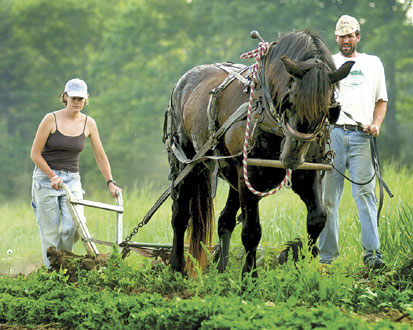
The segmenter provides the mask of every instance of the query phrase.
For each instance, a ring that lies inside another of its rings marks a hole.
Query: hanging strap
[[[379,190],[380,194],[379,205],[377,216],[377,222],[379,225],[379,218],[381,210],[383,205],[383,201],[384,197],[383,188],[385,189],[389,197],[392,199],[393,195],[381,176],[381,170],[380,165],[379,152],[376,138],[369,134],[371,151],[372,160],[375,171],[375,173],[379,182]]]

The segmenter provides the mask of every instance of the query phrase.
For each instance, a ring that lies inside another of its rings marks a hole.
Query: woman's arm
[[[55,126],[54,121],[54,117],[52,113],[48,113],[43,119],[39,125],[37,132],[32,145],[31,152],[31,158],[34,164],[44,173],[49,177],[52,188],[59,190],[58,184],[62,181],[50,167],[45,160],[41,153],[45,145],[48,138]]]
[[[99,168],[106,181],[113,180],[111,171],[111,167],[109,161],[105,152],[101,141],[96,123],[93,118],[89,117],[87,122],[89,137],[96,161]],[[111,181],[108,186],[113,197],[116,198],[116,190],[123,190],[118,187]]]

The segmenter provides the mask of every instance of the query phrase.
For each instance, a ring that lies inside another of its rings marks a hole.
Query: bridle
[[[304,133],[300,132],[295,129],[289,124],[287,119],[285,115],[287,109],[282,110],[283,100],[279,104],[278,110],[274,104],[269,89],[267,85],[265,74],[265,70],[266,58],[269,53],[271,49],[277,42],[272,42],[269,46],[268,52],[262,57],[261,62],[262,62],[261,71],[259,75],[259,82],[261,85],[263,99],[263,103],[265,111],[269,112],[272,117],[276,122],[282,129],[284,136],[289,137],[298,141],[307,142],[316,140],[318,136],[322,133],[324,129],[327,116],[327,113],[324,114],[320,122],[312,133]],[[282,98],[283,99],[291,93],[290,87]],[[318,58],[316,65],[320,66]]]

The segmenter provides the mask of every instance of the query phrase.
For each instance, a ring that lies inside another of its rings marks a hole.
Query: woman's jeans
[[[47,249],[52,246],[59,250],[63,250],[72,251],[73,245],[78,239],[77,231],[66,203],[67,198],[64,190],[56,190],[51,187],[49,178],[36,166],[33,173],[32,190],[32,204],[36,219],[40,232],[43,260],[46,267],[50,269],[50,263],[47,257]],[[75,199],[83,199],[83,194],[80,177],[79,173],[75,173],[62,170],[53,170],[63,181],[68,187]],[[76,206],[81,217],[83,217],[83,206]]]
[[[331,132],[331,146],[335,153],[333,164],[343,174],[347,167],[350,177],[353,181],[360,183],[366,182],[371,179],[374,174],[374,170],[371,157],[369,136],[365,132],[345,130],[341,128],[334,128]],[[324,228],[319,238],[320,262],[325,263],[330,263],[338,257],[339,253],[338,236],[339,238],[339,204],[342,196],[344,185],[344,177],[334,169],[330,172],[326,172],[323,188],[323,200],[324,206],[327,212],[327,220]],[[353,197],[356,203],[361,224],[362,244],[364,251],[364,258],[365,262],[374,257],[382,258],[379,249],[379,237],[377,225],[377,210],[375,192],[375,178],[369,184],[363,185],[352,184],[352,191]]]

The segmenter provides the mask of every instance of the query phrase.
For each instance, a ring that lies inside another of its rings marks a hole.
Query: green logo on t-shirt
[[[365,80],[365,76],[361,70],[354,70],[350,72],[350,73],[346,78],[341,81],[341,84],[347,87],[353,87],[361,85],[364,81]]]

